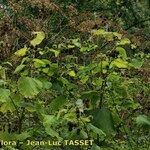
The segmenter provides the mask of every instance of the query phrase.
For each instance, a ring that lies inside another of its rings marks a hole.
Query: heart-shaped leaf
[[[0,88],[0,102],[6,102],[9,98],[10,94],[10,90],[8,89],[4,89]]]
[[[31,40],[30,44],[31,42],[31,46],[32,44],[35,48],[35,46],[40,44],[43,40],[45,37],[45,33],[43,32],[34,32],[32,33],[36,35],[36,37],[32,40]]]
[[[115,134],[114,124],[113,123],[113,119],[111,113],[108,109],[104,108],[101,109],[97,110],[94,112],[93,118],[94,124],[94,125],[106,133],[106,135],[111,135]]]
[[[15,52],[15,55],[19,57],[25,56],[28,50],[28,49],[25,45],[24,48],[22,48],[19,50]]]
[[[18,81],[18,87],[19,91],[24,97],[28,98],[32,98],[38,94],[42,88],[43,86],[42,82],[37,79],[29,77],[21,77]]]

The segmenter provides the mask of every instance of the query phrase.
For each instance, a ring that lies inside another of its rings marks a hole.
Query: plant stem
[[[125,128],[125,125],[123,121],[120,116],[118,109],[115,107],[115,110],[118,115],[118,116],[121,120],[123,129],[127,138],[128,144],[131,150],[133,150],[133,147],[131,143],[131,140]],[[113,105],[115,105],[114,98],[113,100],[112,89],[110,92],[109,90],[111,98],[113,103]]]

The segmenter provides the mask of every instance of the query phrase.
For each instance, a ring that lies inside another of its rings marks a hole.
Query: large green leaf
[[[103,79],[101,78],[97,78],[93,79],[93,80],[92,84],[98,86],[102,86],[103,82]]]
[[[36,68],[45,67],[46,65],[46,63],[40,59],[35,59],[37,58],[33,59],[34,63],[34,65]]]
[[[14,112],[16,109],[14,105],[11,100],[8,101],[2,104],[0,108],[0,112],[5,113],[9,111],[10,112]]]
[[[116,50],[120,53],[119,54],[122,58],[126,60],[127,58],[127,54],[125,49],[119,46],[115,48],[117,49]]]
[[[138,69],[142,67],[144,63],[144,61],[142,60],[136,59],[132,59],[130,65],[129,63],[130,66],[135,68]]]
[[[128,62],[120,58],[118,58],[114,60],[111,64],[111,66],[115,66],[119,68],[128,68]]]
[[[72,71],[69,71],[68,75],[69,73],[69,76],[74,77],[76,76],[76,74],[74,70],[70,70]]]
[[[150,128],[150,120],[147,116],[143,115],[139,115],[136,119],[136,123],[141,126],[149,126]]]
[[[122,38],[122,34],[115,32],[113,32],[114,37],[115,36],[120,40]]]
[[[34,32],[32,33],[36,35],[36,36],[31,42],[30,41],[31,45],[35,46],[40,44],[43,40],[45,37],[45,36],[44,32]]]
[[[49,90],[52,86],[52,83],[47,80],[43,78],[41,78],[40,81],[41,81],[43,85],[43,89]]]
[[[90,150],[100,150],[102,149],[98,146],[99,145],[93,144]]]
[[[38,94],[42,88],[43,85],[42,82],[37,79],[29,77],[20,77],[18,81],[18,87],[19,91],[24,97],[28,98],[32,98]]]
[[[19,57],[21,57],[25,56],[28,50],[28,49],[25,45],[24,48],[22,48],[19,50],[15,52],[15,55]]]
[[[47,115],[43,114],[43,124],[46,125],[52,125],[56,123],[57,122],[57,118],[53,115]]]
[[[95,126],[99,128],[107,134],[105,135],[113,135],[115,132],[113,121],[113,119],[111,113],[108,109],[104,108],[97,110],[93,113],[93,121]]]
[[[6,89],[0,88],[0,102],[6,102],[9,98],[10,94],[10,90],[8,89]]]
[[[128,38],[124,38],[120,40],[117,44],[118,45],[124,45],[132,43],[131,42]]]
[[[50,109],[53,111],[57,111],[59,109],[66,103],[67,99],[63,96],[58,96],[57,98],[53,99],[51,103],[50,104]]]
[[[26,65],[22,64],[21,64],[18,66],[17,67],[14,72],[15,74],[21,71],[25,68]]]
[[[93,35],[97,35],[96,36],[105,34],[106,33],[104,29],[101,29],[93,31]]]
[[[89,123],[87,126],[88,130],[91,130],[97,134],[101,137],[103,137],[107,135],[100,129],[93,125]]]
[[[52,137],[56,137],[57,139],[62,140],[62,138],[58,135],[60,134],[51,128],[52,127],[46,126],[45,129],[46,133]]]

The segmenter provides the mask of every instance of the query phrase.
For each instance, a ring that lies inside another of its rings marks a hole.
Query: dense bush
[[[19,50],[15,52],[14,56],[18,60],[15,65],[5,61],[1,65],[1,78],[0,99],[1,105],[0,110],[3,115],[0,138],[6,141],[17,141],[14,145],[15,148],[22,149],[36,149],[40,147],[44,149],[57,149],[55,145],[53,148],[47,145],[33,145],[27,146],[27,140],[33,140],[42,141],[53,140],[62,141],[66,139],[74,140],[75,139],[89,139],[94,140],[93,146],[65,146],[61,145],[58,149],[89,149],[126,149],[148,149],[148,129],[150,122],[146,115],[148,110],[141,101],[140,95],[143,98],[149,98],[149,74],[147,74],[147,78],[143,78],[141,73],[143,69],[144,63],[149,59],[149,55],[140,54],[128,58],[128,52],[124,49],[127,45],[129,50],[136,47],[129,39],[116,32],[107,32],[102,29],[92,31],[90,40],[82,42],[80,39],[71,39],[63,43],[49,47],[39,48],[39,44],[44,40],[45,36],[44,32],[33,32],[36,36],[30,43],[30,47],[25,46]],[[98,40],[99,45],[95,44]],[[107,42],[105,46],[103,44]],[[13,147],[11,144],[9,147]]]

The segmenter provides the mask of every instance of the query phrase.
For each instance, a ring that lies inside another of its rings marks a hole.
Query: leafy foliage
[[[28,77],[21,77],[20,79],[19,77],[18,84],[18,89],[21,94],[26,98],[33,98],[35,96],[39,93],[41,88],[42,88],[42,82],[36,79]]]
[[[148,11],[147,6],[140,2],[126,1],[122,0],[116,1],[112,0],[106,1],[81,1],[81,2],[69,0],[65,1],[50,1],[44,0],[38,1],[34,0],[14,1],[7,1],[3,0],[0,12],[2,23],[0,23],[1,32],[0,45],[1,50],[0,75],[0,114],[2,119],[0,121],[0,139],[7,141],[16,141],[16,144],[5,145],[0,141],[3,149],[17,149],[22,150],[45,149],[84,150],[88,149],[93,150],[124,150],[131,149],[144,150],[148,149],[149,143],[149,94],[149,78],[150,56],[147,50],[148,46],[147,33],[149,21],[146,15]],[[27,140],[44,141],[50,140],[63,142],[65,139],[70,140],[94,140],[93,144],[85,146],[81,145],[62,145],[58,147],[46,144],[42,145],[37,144],[33,145],[26,145]],[[142,48],[143,42],[146,42],[146,47]],[[139,37],[138,33],[143,33]]]

